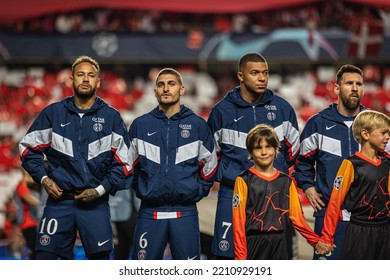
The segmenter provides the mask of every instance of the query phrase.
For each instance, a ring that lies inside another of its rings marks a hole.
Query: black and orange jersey
[[[303,213],[295,183],[289,176],[284,173],[278,171],[271,177],[266,177],[252,167],[236,178],[233,195],[233,236],[236,259],[247,259],[247,236],[256,234],[283,231],[293,224],[296,229],[305,237],[310,245],[315,246],[319,239],[307,223]]]
[[[324,221],[324,227],[322,233],[322,240],[328,243],[333,243],[333,238],[339,218],[340,206],[344,203],[345,207],[351,214],[350,221],[357,224],[371,226],[386,224],[390,215],[390,161],[384,158],[379,157],[379,161],[375,162],[358,152],[344,160],[341,165],[334,181],[333,188]]]

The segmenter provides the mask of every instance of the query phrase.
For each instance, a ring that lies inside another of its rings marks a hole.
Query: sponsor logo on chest
[[[276,111],[277,110],[277,106],[275,105],[267,105],[263,106],[266,107],[264,108],[270,111]]]
[[[192,125],[190,124],[180,124],[179,127],[180,128],[182,129],[180,133],[180,134],[182,138],[186,138],[190,137],[190,130],[192,129]]]
[[[267,114],[267,119],[270,121],[272,121],[276,119],[276,113],[273,111],[277,111],[277,106],[275,105],[267,105],[263,106],[269,111]]]
[[[93,129],[97,132],[104,130],[103,129],[103,124],[105,123],[105,119],[103,118],[98,117],[94,117],[93,116],[92,121],[96,123],[93,125]]]

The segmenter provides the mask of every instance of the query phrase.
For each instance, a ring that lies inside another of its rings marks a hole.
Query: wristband
[[[48,178],[48,176],[46,175],[42,177],[40,182],[42,186],[44,179]]]
[[[104,195],[106,191],[105,190],[103,186],[101,185],[100,185],[94,189],[98,192],[99,196],[100,196]]]

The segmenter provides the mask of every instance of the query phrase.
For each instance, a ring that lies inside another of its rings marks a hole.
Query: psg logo
[[[182,130],[181,133],[181,137],[186,138],[188,138],[190,136],[190,132],[187,130]]]
[[[101,123],[96,123],[93,125],[93,129],[97,132],[98,132],[102,131],[103,127]]]
[[[147,255],[147,252],[144,250],[140,250],[137,255],[139,260],[145,260]]]
[[[50,241],[50,237],[48,235],[44,235],[40,237],[40,243],[42,246],[46,246],[49,245]]]
[[[228,241],[226,240],[222,240],[219,244],[219,249],[222,251],[227,251],[229,249],[230,245]]]
[[[276,114],[274,112],[271,112],[267,113],[267,119],[271,121],[275,120],[276,118]]]

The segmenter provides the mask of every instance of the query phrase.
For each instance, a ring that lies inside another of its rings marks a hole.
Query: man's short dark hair
[[[336,82],[339,86],[343,75],[346,73],[355,73],[359,74],[363,79],[363,72],[359,67],[349,64],[345,64],[337,71],[336,78]]]
[[[176,77],[178,81],[181,86],[183,85],[183,80],[181,74],[176,70],[172,68],[165,68],[161,70],[160,70],[156,77],[155,82],[156,84],[158,79],[161,75],[172,75]]]
[[[238,71],[240,71],[240,73],[248,62],[263,62],[267,63],[266,59],[260,54],[258,53],[248,53],[246,54],[240,58],[238,65]]]

